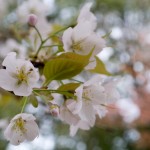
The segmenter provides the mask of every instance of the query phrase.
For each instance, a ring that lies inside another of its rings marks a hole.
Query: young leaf
[[[79,85],[80,87],[80,83],[69,83],[62,85],[56,90],[65,91],[74,91]]]
[[[36,97],[37,96],[31,95],[29,100],[30,100],[31,103],[33,107],[37,108],[38,106],[38,101]]]
[[[112,75],[106,70],[105,65],[97,56],[95,56],[96,60],[96,67],[94,69],[88,70],[94,73],[104,74],[107,75]]]
[[[71,78],[76,75],[80,73],[88,63],[89,61],[89,55],[81,55],[69,52],[67,53],[65,53],[52,60],[51,60],[48,62],[46,64],[44,68],[44,72],[43,72],[46,78],[46,82],[48,82],[52,80],[61,80],[69,78]]]

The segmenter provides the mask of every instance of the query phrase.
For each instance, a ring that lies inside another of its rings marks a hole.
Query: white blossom
[[[29,96],[32,92],[32,88],[36,86],[37,82],[39,79],[38,69],[37,71],[36,67],[35,69],[31,62],[26,60],[20,59],[16,59],[16,53],[14,52],[12,52],[7,55],[2,64],[7,69],[0,69],[0,87],[1,87],[6,90],[11,91],[13,91],[15,95],[22,96]]]
[[[95,76],[80,86],[75,90],[77,98],[76,100],[71,100],[66,104],[68,109],[74,114],[78,115],[80,118],[80,119],[77,124],[73,125],[71,125],[70,129],[70,133],[73,137],[79,128],[80,128],[84,130],[88,130],[89,128],[94,126],[96,118],[96,114],[101,118],[105,116],[107,112],[107,108],[106,106],[116,101],[119,97],[119,95],[116,88],[116,82],[111,79],[110,79],[107,81],[104,76]]]
[[[98,54],[105,46],[105,41],[101,36],[96,34],[94,31],[94,30],[96,26],[96,18],[90,11],[91,3],[89,3],[85,5],[81,11],[81,12],[78,18],[78,24],[73,28],[71,28],[71,27],[64,31],[62,38],[63,44],[64,45],[63,47],[66,52],[70,51],[73,52],[77,53],[81,55],[86,55],[90,53],[93,49],[93,52],[90,61],[91,63],[89,67],[86,68],[89,69],[90,69],[94,67],[95,65],[95,58],[94,56]],[[88,17],[89,14],[89,19]]]
[[[63,104],[65,105],[60,106],[60,113],[59,118],[66,123],[70,125],[76,125],[79,121],[80,119],[78,115],[74,114],[67,108],[66,103]]]
[[[87,20],[93,24],[91,25],[93,30],[96,28],[97,24],[97,19],[94,14],[90,11],[92,4],[92,2],[88,2],[90,3],[85,4],[80,11],[80,13],[77,19],[78,24],[79,23],[87,21]]]
[[[88,122],[81,120],[75,125],[70,125],[70,136],[74,136],[78,130],[79,128],[83,130],[89,130],[90,128],[90,126]]]
[[[4,137],[5,136],[7,140],[9,140],[11,144],[16,145],[18,145],[26,140],[31,141],[35,139],[39,134],[39,130],[37,125],[35,121],[36,118],[31,114],[22,113],[17,115],[12,119],[10,123],[6,129],[4,133]]]

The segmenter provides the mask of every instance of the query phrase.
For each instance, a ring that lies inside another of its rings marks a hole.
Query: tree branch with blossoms
[[[26,140],[31,141],[38,137],[39,133],[38,127],[35,121],[37,119],[31,114],[23,113],[26,106],[27,102],[32,103],[29,97],[34,96],[35,100],[38,96],[42,99],[48,98],[49,100],[43,101],[49,106],[49,110],[52,116],[57,117],[65,123],[70,125],[70,135],[74,136],[79,129],[88,130],[95,125],[96,115],[98,115],[100,119],[105,116],[107,112],[107,106],[113,103],[120,97],[116,86],[118,82],[115,77],[107,77],[111,75],[106,69],[104,64],[97,56],[103,49],[106,45],[105,39],[98,35],[95,31],[97,24],[97,20],[94,14],[90,10],[92,3],[86,3],[81,10],[77,20],[77,24],[73,27],[64,27],[51,34],[46,38],[44,38],[36,26],[38,17],[32,13],[29,17],[28,23],[31,28],[35,29],[40,40],[40,43],[38,48],[33,55],[28,60],[19,58],[15,52],[8,53],[2,64],[5,69],[0,69],[0,87],[15,94],[15,95],[23,97],[24,103],[22,107],[21,113],[16,115],[11,121],[4,134],[7,140],[9,140],[11,144],[18,145]],[[59,48],[59,46],[63,47],[63,51],[54,51],[55,54],[49,59],[43,62],[39,62],[38,57],[39,53],[47,48]],[[62,38],[59,40],[59,44],[53,43],[52,40],[50,45],[45,43],[61,32],[63,32]],[[57,103],[55,96],[56,93],[62,96],[61,102]],[[87,73],[90,73],[91,77],[86,81],[83,74]],[[43,67],[36,68],[33,63],[43,63]],[[51,87],[53,81],[56,81],[56,86]],[[32,105],[38,107],[38,100]],[[81,76],[84,80],[79,80]],[[32,64],[30,60],[32,60],[33,64]]]

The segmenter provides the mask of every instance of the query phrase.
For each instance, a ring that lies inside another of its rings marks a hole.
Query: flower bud
[[[31,26],[35,26],[36,24],[38,19],[36,15],[34,14],[30,14],[28,18],[28,24]]]
[[[50,114],[55,117],[58,117],[59,113],[59,109],[58,105],[54,104],[51,104],[50,107]]]

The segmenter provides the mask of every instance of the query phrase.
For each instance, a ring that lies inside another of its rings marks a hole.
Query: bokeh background
[[[75,137],[69,137],[69,126],[63,123],[56,118],[51,117],[47,107],[41,103],[36,109],[30,104],[26,107],[26,111],[34,114],[40,127],[40,135],[37,139],[30,143],[24,143],[17,147],[11,145],[4,139],[3,132],[9,121],[13,116],[20,112],[23,103],[19,97],[16,97],[12,94],[0,89],[0,150],[149,150],[150,148],[150,66],[150,0],[91,0],[93,2],[92,12],[96,15],[98,22],[97,33],[103,36],[106,35],[107,47],[99,55],[99,56],[105,64],[107,68],[113,75],[122,77],[122,82],[120,86],[121,99],[113,106],[108,108],[109,112],[104,119],[97,119],[96,126],[89,131],[79,131]],[[0,0],[0,62],[2,62],[7,53],[11,51],[16,51],[20,57],[29,56],[34,52],[39,41],[37,35],[34,30],[30,29],[27,24],[27,18],[30,13],[35,13],[38,17],[38,22],[37,26],[43,37],[52,32],[52,31],[64,26],[73,25],[76,23],[76,19],[82,6],[90,0],[8,0]],[[45,53],[41,53],[38,60],[42,61],[49,58],[49,49],[47,49]]]

